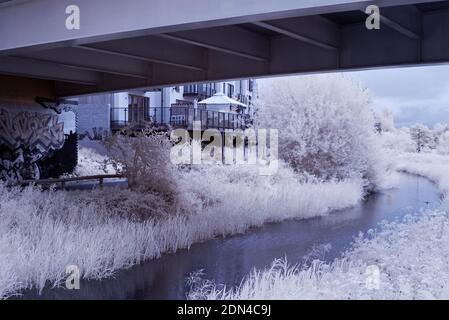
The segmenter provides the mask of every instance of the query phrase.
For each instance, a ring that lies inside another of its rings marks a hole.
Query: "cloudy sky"
[[[442,122],[449,122],[449,65],[439,65],[435,66],[406,68],[397,68],[378,70],[363,71],[350,73],[355,77],[360,79],[367,87],[371,89],[375,97],[375,106],[376,110],[382,110],[386,107],[393,111],[397,127],[413,125],[418,122],[423,123],[432,127],[435,123]]]

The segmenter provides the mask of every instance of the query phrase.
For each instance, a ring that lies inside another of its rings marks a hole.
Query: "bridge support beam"
[[[39,96],[51,98],[55,97],[54,85],[54,81],[25,78],[14,76],[0,75],[0,101],[9,102],[28,104],[35,104],[35,97]]]
[[[365,16],[361,11],[372,1],[346,0],[296,0],[260,1],[227,0],[225,6],[221,0],[198,0],[186,6],[184,0],[125,1],[113,0],[78,0],[82,18],[80,30],[66,30],[65,25],[65,8],[69,0],[20,1],[20,5],[13,0],[10,5],[0,5],[0,74],[54,81],[55,95],[65,97],[104,92],[151,88],[243,78],[401,66],[449,62],[449,5],[435,5],[434,0],[380,0],[376,2],[381,8],[381,30],[368,30],[365,26]],[[32,19],[37,15],[46,19]],[[173,7],[184,8],[174,12]]]

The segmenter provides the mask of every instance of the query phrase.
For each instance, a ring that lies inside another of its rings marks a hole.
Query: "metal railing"
[[[249,96],[244,94],[236,94],[238,95],[234,98],[237,100],[242,103],[247,104],[245,105],[249,105],[250,101]]]
[[[184,128],[192,131],[194,121],[200,122],[202,130],[213,128],[222,130],[227,129],[245,129],[250,121],[250,116],[245,114],[207,110],[203,108],[194,108],[193,105],[188,104],[184,105],[177,105],[167,108],[156,107],[152,108],[146,113],[148,116],[129,120],[128,108],[111,108],[111,130],[118,130],[124,127],[148,123],[159,125],[169,125],[174,128]]]
[[[128,108],[110,108],[110,120],[111,130],[117,130],[121,128],[142,123],[153,123],[153,118],[148,112],[144,112],[143,107],[138,109],[134,108],[132,111]]]
[[[212,84],[196,84],[192,85],[188,85],[184,86],[183,93],[185,95],[197,95],[201,97],[206,98],[211,96],[215,94],[216,92]]]
[[[170,119],[169,124],[175,128],[185,128],[191,130],[195,121],[200,122],[202,130],[212,128],[224,130],[225,129],[245,129],[247,126],[247,120],[248,116],[244,114],[230,113],[190,107],[170,107]]]

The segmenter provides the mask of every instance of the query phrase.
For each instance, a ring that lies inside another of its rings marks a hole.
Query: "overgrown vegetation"
[[[211,238],[245,232],[248,228],[286,219],[314,217],[354,205],[364,197],[364,187],[376,181],[374,127],[369,108],[369,95],[351,80],[338,77],[304,77],[299,80],[273,82],[273,90],[258,104],[263,127],[280,129],[280,155],[282,159],[278,172],[272,176],[260,176],[256,166],[214,166],[179,168],[173,166],[169,159],[171,143],[164,135],[156,134],[135,136],[115,135],[106,143],[110,157],[98,157],[99,163],[125,175],[129,182],[129,189],[108,189],[89,192],[64,192],[53,190],[43,192],[38,188],[30,187],[23,190],[0,187],[0,278],[0,297],[7,297],[25,288],[43,288],[46,284],[58,285],[65,276],[65,267],[70,264],[79,265],[84,279],[98,279],[109,276],[116,270],[128,267],[145,260],[159,257],[162,253],[171,252]]]
[[[371,94],[353,79],[340,75],[321,75],[271,79],[260,83],[260,99],[256,102],[259,112],[259,126],[265,128],[279,128],[279,151],[281,158],[294,168],[297,173],[307,179],[311,177],[326,180],[336,179],[341,180],[352,178],[364,178],[366,185],[375,184],[379,160],[378,155],[378,146],[375,136],[375,123],[373,113],[371,109]]]
[[[170,149],[172,144],[166,133],[153,131],[149,127],[148,130],[141,130],[132,134],[127,134],[117,133],[106,140],[105,144],[109,154],[109,162],[118,174],[121,174],[126,177],[129,186],[132,190],[163,192],[166,196],[177,194],[176,183],[177,168],[172,165],[170,159]]]

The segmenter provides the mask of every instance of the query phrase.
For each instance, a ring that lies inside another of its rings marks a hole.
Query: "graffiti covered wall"
[[[21,180],[25,174],[33,178],[36,174],[36,162],[45,157],[50,151],[59,149],[63,147],[65,139],[64,132],[64,124],[58,120],[58,115],[53,112],[47,111],[37,112],[35,106],[30,110],[29,106],[21,107],[22,106],[0,103],[0,178],[8,181],[15,180]]]
[[[44,114],[36,112],[20,112],[16,114],[12,114],[7,110],[0,108],[0,144],[6,145],[9,149],[16,149],[23,146],[32,150],[37,150],[44,153],[52,149],[59,149],[64,144],[64,134],[63,123],[58,122],[58,115],[54,114]]]

